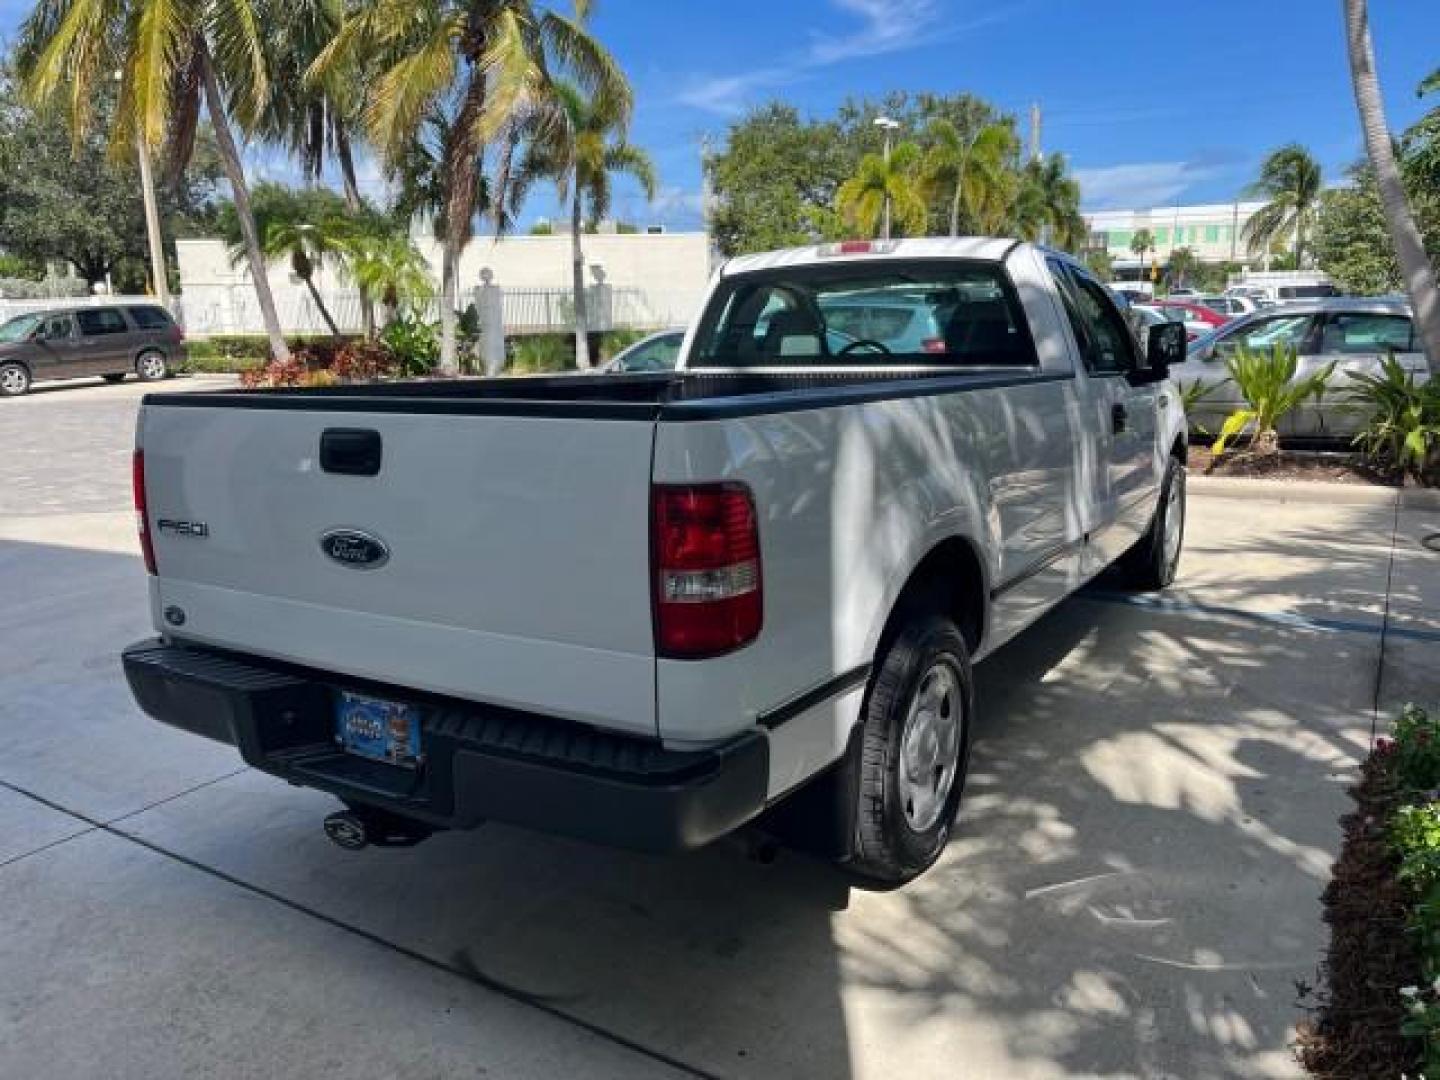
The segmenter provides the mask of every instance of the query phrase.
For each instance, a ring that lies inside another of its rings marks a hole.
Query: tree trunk
[[[440,304],[441,344],[439,367],[440,374],[453,377],[459,374],[457,349],[456,316],[458,266],[463,243],[461,229],[451,223],[447,222],[442,243],[442,274]]]
[[[1389,232],[1414,311],[1417,328],[1424,343],[1431,378],[1440,378],[1440,299],[1435,270],[1430,262],[1410,208],[1393,149],[1378,82],[1365,0],[1343,0],[1352,84],[1369,158],[1375,172]]]
[[[950,214],[950,230],[949,235],[954,238],[959,236],[959,226],[963,195],[963,172],[957,182],[954,196],[953,196]]]
[[[311,276],[305,276],[303,280],[322,317],[327,325],[332,336],[338,340],[341,336],[339,329],[315,285]]]
[[[359,190],[351,143],[344,120],[336,119],[333,123],[334,143],[342,177],[345,201],[350,211],[358,211],[363,207],[363,201]]]
[[[244,241],[247,258],[273,358],[280,361],[290,360],[290,351],[283,335],[268,278],[267,264],[262,252],[239,152],[230,129],[221,93],[207,45],[202,36],[197,45],[201,58],[206,102],[222,163],[232,188],[232,197]]]
[[[575,358],[577,369],[588,370],[591,366],[589,352],[584,273],[584,258],[582,246],[582,201],[578,176],[572,176],[572,281],[574,297],[575,343]]]

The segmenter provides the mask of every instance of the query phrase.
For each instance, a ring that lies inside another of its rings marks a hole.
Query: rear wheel
[[[122,382],[126,377],[126,373],[110,373],[102,376],[108,382],[113,384]]]
[[[0,396],[19,396],[25,394],[29,389],[31,380],[28,369],[17,363],[7,363],[0,366]]]
[[[135,365],[136,373],[142,381],[155,381],[163,379],[168,375],[168,366],[165,356],[159,352],[152,349],[141,354],[137,359]]]
[[[1178,459],[1171,457],[1168,462],[1161,489],[1159,504],[1150,528],[1136,545],[1121,559],[1121,569],[1131,587],[1143,591],[1159,591],[1172,584],[1176,576],[1183,546],[1186,509],[1186,468]]]
[[[946,846],[962,792],[969,755],[973,709],[973,690],[969,652],[957,625],[945,616],[928,612],[911,618],[888,645],[879,663],[866,704],[863,722],[856,847],[850,867],[865,876],[893,883],[909,881],[934,864]]]

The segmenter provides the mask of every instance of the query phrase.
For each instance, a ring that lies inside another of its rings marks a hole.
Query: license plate
[[[344,691],[337,702],[336,739],[344,751],[361,757],[407,768],[415,768],[421,761],[420,724],[419,710],[412,706]]]

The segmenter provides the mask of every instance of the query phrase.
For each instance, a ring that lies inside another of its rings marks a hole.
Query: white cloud
[[[837,36],[816,34],[805,57],[811,65],[819,66],[857,57],[873,56],[912,48],[929,40],[938,16],[935,0],[831,0],[836,6],[860,18],[862,22],[860,29],[845,35]]]
[[[1080,187],[1084,204],[1087,210],[1151,207],[1171,203],[1193,185],[1211,177],[1218,169],[1212,165],[1203,165],[1185,161],[1171,161],[1126,164],[1073,170]]]
[[[1017,9],[1010,7],[999,9],[965,22],[942,21],[938,0],[829,0],[832,6],[859,20],[860,25],[846,33],[813,30],[808,46],[786,58],[783,63],[734,74],[698,79],[677,96],[682,104],[726,117],[741,113],[752,94],[801,80],[818,69],[850,60],[904,51],[946,40],[973,29],[1011,17]]]

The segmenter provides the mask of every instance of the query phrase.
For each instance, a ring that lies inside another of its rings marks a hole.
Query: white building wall
[[[1136,265],[1136,258],[1129,246],[1134,234],[1147,228],[1155,239],[1155,249],[1145,258],[1164,264],[1176,248],[1188,247],[1206,262],[1236,261],[1243,263],[1251,261],[1242,233],[1250,217],[1263,206],[1263,202],[1246,201],[1230,203],[1156,207],[1147,209],[1103,211],[1085,214],[1092,238],[1098,242],[1103,238],[1103,246],[1118,266]]]
[[[709,239],[704,233],[585,235],[582,240],[587,267],[600,267],[613,298],[611,325],[656,328],[685,325],[703,300],[712,269]],[[571,290],[571,245],[569,236],[522,237],[473,239],[462,254],[460,270],[461,305],[468,304],[486,269],[506,294],[507,331],[515,332],[551,329],[568,318],[567,297]],[[257,333],[263,330],[247,264],[232,265],[226,245],[218,239],[177,240],[183,319],[189,333]],[[307,289],[284,261],[272,263],[267,271],[283,327],[287,333],[322,333],[326,328]],[[353,287],[328,264],[316,276],[317,287],[343,331],[360,329],[360,309]],[[441,261],[439,243],[427,236],[415,238],[438,286]],[[598,279],[587,271],[587,285]]]

